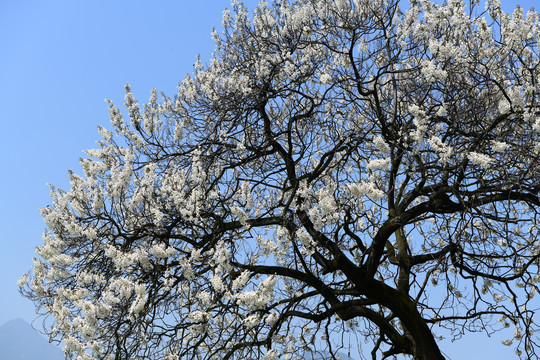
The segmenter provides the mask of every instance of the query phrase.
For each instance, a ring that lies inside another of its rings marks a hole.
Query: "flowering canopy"
[[[538,308],[540,246],[539,235],[540,147],[539,66],[540,22],[535,11],[504,14],[497,0],[489,0],[483,9],[476,1],[448,0],[441,5],[425,0],[412,0],[404,12],[395,0],[275,0],[270,4],[262,1],[252,15],[237,0],[223,13],[223,33],[213,32],[217,50],[207,66],[198,61],[193,72],[182,81],[174,98],[152,92],[149,102],[140,107],[127,85],[125,103],[129,118],[110,102],[112,130],[100,129],[102,141],[81,160],[84,175],[70,174],[71,190],[52,189],[53,205],[42,210],[48,229],[31,272],[21,278],[21,291],[44,313],[54,316],[54,327],[46,329],[52,338],[64,341],[66,354],[75,359],[300,359],[305,352],[323,351],[333,358],[338,352],[368,345],[374,359],[403,354],[419,359],[443,359],[437,341],[440,335],[459,337],[468,331],[506,331],[505,345],[513,346],[520,357],[537,358],[538,324],[533,317]]]

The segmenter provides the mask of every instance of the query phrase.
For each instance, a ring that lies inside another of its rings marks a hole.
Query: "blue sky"
[[[34,0],[12,1],[0,0],[0,127],[3,136],[0,142],[0,229],[0,274],[0,324],[19,317],[31,322],[34,317],[33,304],[19,296],[15,282],[30,268],[35,246],[40,245],[44,227],[38,209],[50,203],[47,182],[68,189],[67,169],[79,170],[78,160],[84,149],[93,148],[98,137],[96,126],[101,125],[109,128],[108,109],[103,99],[109,98],[119,105],[123,104],[124,84],[129,82],[137,99],[143,103],[153,87],[172,96],[178,83],[190,71],[198,53],[204,61],[211,57],[213,45],[210,35],[213,26],[221,23],[222,10],[230,4],[228,0],[187,1],[183,0],[130,1]],[[500,339],[488,341],[481,335],[468,337],[464,342],[452,344],[444,343],[443,348],[454,359],[479,358],[504,359],[513,358],[513,353],[500,345]],[[527,10],[535,0],[500,0],[507,12],[518,3]],[[251,7],[258,1],[250,0],[245,2]]]

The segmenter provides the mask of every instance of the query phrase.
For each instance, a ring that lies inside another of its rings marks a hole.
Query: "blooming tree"
[[[484,8],[475,1],[448,0],[441,5],[425,0],[412,0],[404,12],[395,0],[276,0],[269,4],[263,0],[252,14],[237,0],[223,15],[223,33],[213,33],[217,48],[208,65],[196,62],[193,74],[185,77],[173,99],[153,91],[148,103],[140,106],[126,85],[125,114],[110,102],[112,130],[100,129],[102,141],[81,160],[83,176],[70,172],[71,190],[52,189],[53,205],[41,210],[48,228],[31,271],[20,280],[21,291],[44,313],[54,316],[53,326],[46,329],[52,338],[64,341],[66,354],[75,359],[301,359],[309,352],[324,351],[331,359],[352,346],[377,358],[392,358],[400,354],[422,360],[444,359],[438,344],[439,336],[459,337],[468,332],[483,331],[489,334],[501,330],[520,358],[538,358],[537,321],[540,261],[540,98],[540,22],[537,13],[517,8],[511,16],[503,12],[497,0],[489,0]]]

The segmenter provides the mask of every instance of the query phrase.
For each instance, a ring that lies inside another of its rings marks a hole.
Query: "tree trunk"
[[[413,343],[413,350],[415,359],[422,360],[445,360],[429,327],[418,311],[413,301],[406,295],[377,280],[371,279],[363,282],[360,289],[366,296],[376,300],[379,303],[392,311],[400,320],[407,329]]]

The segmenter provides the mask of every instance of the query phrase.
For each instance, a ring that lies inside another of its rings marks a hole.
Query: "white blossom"
[[[488,169],[493,161],[493,159],[486,155],[471,151],[467,154],[467,158],[473,163],[480,166],[485,169]]]
[[[370,198],[374,201],[377,201],[384,197],[384,192],[376,188],[375,184],[371,182],[365,182],[360,184],[353,184],[355,183],[348,184],[348,188],[351,194],[356,197],[359,198],[366,196]]]
[[[274,360],[278,358],[279,354],[276,349],[271,349],[263,356],[262,360]]]
[[[501,142],[493,140],[491,142],[492,148],[494,152],[501,153],[505,151],[507,149],[508,145],[506,142]]]
[[[321,84],[330,84],[332,81],[332,76],[326,73],[324,73],[320,75],[319,80]]]
[[[232,289],[235,290],[239,290],[243,288],[246,284],[249,279],[250,273],[249,271],[245,270],[239,276],[235,278],[232,284]]]
[[[430,145],[436,152],[439,157],[441,162],[444,164],[448,163],[450,159],[453,154],[453,148],[450,146],[444,143],[440,138],[436,136],[433,136],[428,139],[428,142]]]
[[[373,142],[376,148],[384,154],[388,154],[390,150],[389,146],[386,143],[384,139],[380,136],[377,136],[373,138]]]
[[[272,313],[268,315],[265,319],[265,323],[270,326],[272,326],[276,323],[279,318],[279,316],[276,312],[272,312]]]
[[[315,250],[316,246],[316,244],[312,237],[309,234],[304,228],[300,228],[296,231],[296,235],[300,242],[304,247],[307,251],[308,254],[313,254]]]
[[[249,330],[255,327],[259,324],[260,320],[260,317],[257,315],[250,315],[243,320],[243,325],[247,328],[245,329]]]
[[[129,313],[136,316],[143,310],[145,305],[146,305],[147,297],[146,287],[142,284],[139,284],[135,286],[135,291],[136,297],[131,306]]]
[[[390,162],[390,158],[385,158],[387,159],[375,159],[371,160],[366,164],[366,168],[370,170],[387,170]]]

